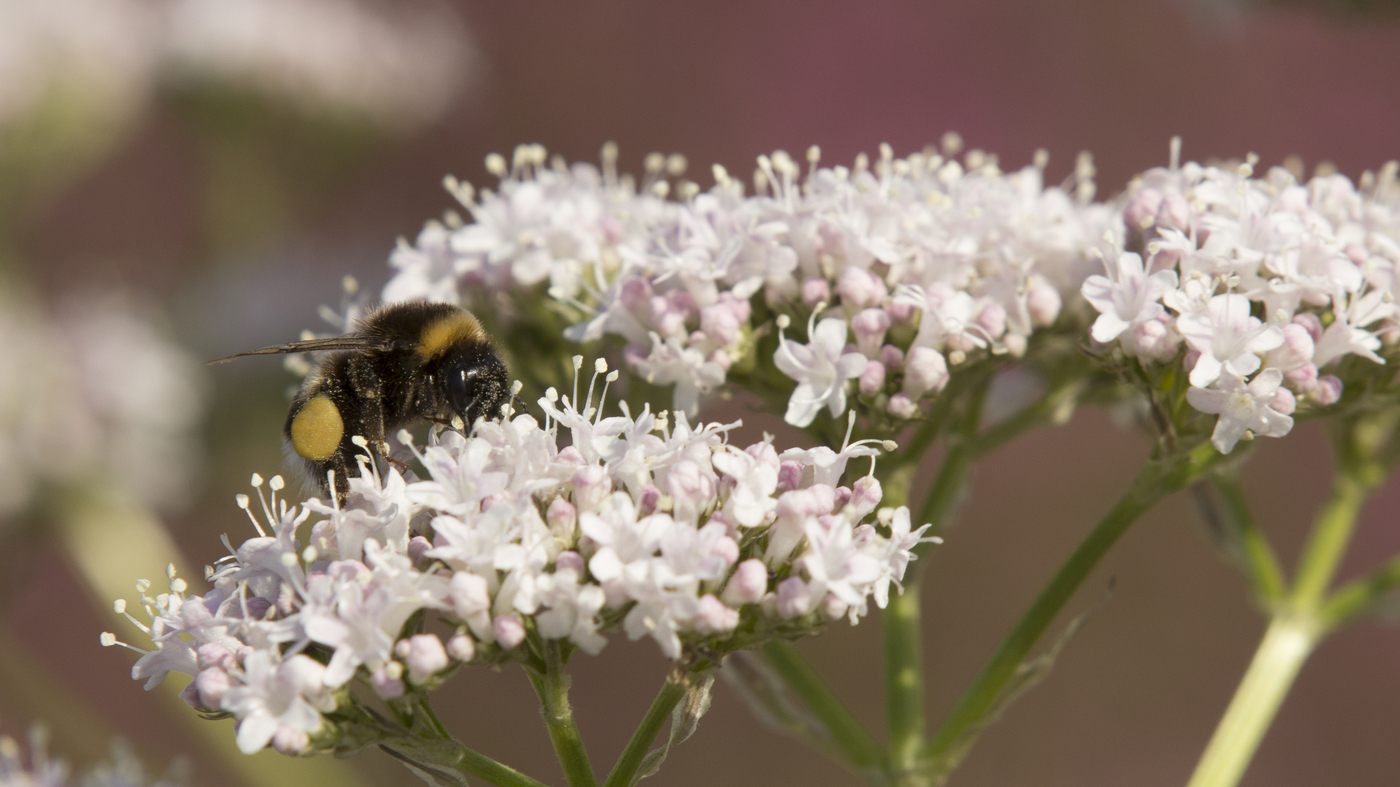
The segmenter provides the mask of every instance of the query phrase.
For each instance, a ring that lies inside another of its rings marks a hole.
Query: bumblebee
[[[507,369],[478,320],[468,310],[449,304],[412,302],[380,306],[365,316],[356,331],[339,337],[312,339],[240,353],[212,363],[253,355],[338,351],[323,358],[302,385],[291,404],[283,431],[289,463],[300,466],[321,494],[329,494],[333,485],[336,498],[342,501],[348,490],[348,478],[360,475],[358,457],[365,453],[353,440],[358,435],[390,462],[387,436],[423,420],[465,428],[480,418],[498,419],[511,396]]]

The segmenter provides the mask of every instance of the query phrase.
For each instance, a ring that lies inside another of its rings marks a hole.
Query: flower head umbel
[[[527,660],[543,641],[559,641],[593,654],[603,650],[610,632],[653,639],[667,658],[691,664],[767,638],[806,635],[834,616],[859,620],[872,600],[884,607],[890,582],[898,582],[927,526],[909,531],[907,509],[883,510],[868,522],[879,503],[879,484],[870,477],[838,489],[847,459],[877,452],[866,440],[832,451],[808,450],[779,456],[768,440],[740,450],[726,443],[732,425],[690,425],[683,412],[660,420],[649,411],[604,417],[590,387],[584,399],[551,391],[538,402],[543,418],[513,413],[500,423],[481,422],[471,435],[439,430],[420,448],[406,431],[398,438],[412,447],[430,478],[404,480],[394,468],[382,474],[368,459],[343,504],[310,500],[294,506],[278,495],[284,482],[253,477],[258,498],[238,497],[259,532],[209,569],[210,591],[196,596],[171,571],[169,592],[140,598],[152,644],[132,670],[152,686],[173,670],[195,676],[185,698],[198,709],[235,716],[240,749],[271,747],[288,754],[336,747],[355,702],[352,686],[366,686],[388,701],[439,684],[455,663]],[[616,376],[600,361],[594,378]],[[806,605],[783,601],[794,594],[814,601]],[[780,485],[780,463],[790,476]]]

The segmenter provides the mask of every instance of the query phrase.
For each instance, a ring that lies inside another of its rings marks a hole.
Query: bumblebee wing
[[[267,347],[235,354],[224,358],[208,362],[209,365],[222,363],[245,356],[282,354],[344,350],[374,350],[381,351],[391,349],[392,343],[378,337],[373,337],[360,334],[349,334],[343,336],[320,338]]]

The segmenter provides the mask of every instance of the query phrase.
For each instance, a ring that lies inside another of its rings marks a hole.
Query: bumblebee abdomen
[[[335,454],[345,433],[344,420],[335,402],[328,396],[321,394],[309,398],[293,416],[288,427],[288,438],[297,455],[316,462],[325,462]]]

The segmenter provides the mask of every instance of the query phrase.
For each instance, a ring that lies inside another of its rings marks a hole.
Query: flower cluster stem
[[[925,720],[923,702],[924,684],[918,583],[905,584],[902,592],[892,596],[881,618],[884,656],[884,673],[888,735],[888,761],[891,772],[896,774],[909,773],[916,769],[925,736]]]
[[[527,673],[541,701],[543,714],[550,738],[569,787],[596,787],[597,781],[569,703],[568,692],[571,681],[563,663],[560,641],[546,639],[544,647],[546,670],[542,675],[526,668]]]
[[[677,705],[686,694],[687,688],[685,683],[668,679],[663,685],[606,779],[603,787],[629,787],[635,779],[636,773],[657,736]]]
[[[861,772],[882,766],[885,758],[884,751],[880,744],[790,643],[782,640],[774,640],[764,646],[763,653],[769,664],[793,692],[822,723],[831,734],[845,759]]]

